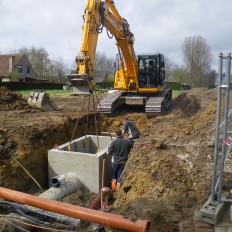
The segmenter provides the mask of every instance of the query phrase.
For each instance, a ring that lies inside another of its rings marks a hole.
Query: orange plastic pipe
[[[72,205],[65,203],[52,200],[35,196],[1,187],[0,188],[0,197],[5,199],[11,201],[36,207],[45,210],[76,218],[87,221],[92,222],[111,227],[127,231],[138,232],[147,232],[151,223],[147,220],[139,220],[135,222],[126,219],[119,215],[107,213],[77,206]]]

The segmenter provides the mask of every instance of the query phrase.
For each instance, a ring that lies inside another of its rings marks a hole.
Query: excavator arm
[[[82,29],[82,39],[80,53],[76,58],[77,68],[74,74],[69,75],[69,79],[73,86],[80,93],[88,93],[93,91],[95,87],[94,78],[94,63],[98,38],[98,34],[102,31],[104,27],[115,37],[120,59],[121,70],[118,71],[115,77],[115,88],[126,91],[131,90],[137,91],[138,87],[138,71],[137,60],[134,49],[134,36],[130,29],[129,25],[125,19],[121,17],[115,6],[114,1],[110,0],[106,0],[102,1],[98,0],[88,0],[83,16],[84,22]]]
[[[134,34],[130,31],[130,27],[128,23],[125,19],[121,17],[112,1],[106,0],[107,7],[105,8],[104,17],[104,25],[108,31],[110,31],[114,36],[116,40],[116,44],[118,48],[119,58],[120,58],[121,74],[116,75],[115,86],[116,89],[127,90],[132,88],[134,89],[138,88],[138,79],[137,74],[138,76],[137,58],[134,49]],[[124,63],[125,60],[125,65]]]
[[[87,3],[85,11],[83,16],[84,22],[83,26],[82,27],[82,41],[80,49],[80,54],[76,57],[77,69],[77,74],[85,76],[93,77],[94,65],[95,56],[97,43],[98,39],[98,36],[100,28],[99,27],[101,19],[100,18],[100,13],[101,1],[89,0]]]

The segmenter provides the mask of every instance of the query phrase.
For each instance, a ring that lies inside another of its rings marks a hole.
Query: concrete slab
[[[230,217],[230,207],[228,204],[223,214],[222,213],[222,217],[220,221],[217,225],[214,225],[214,232],[232,232],[232,223]]]
[[[60,175],[64,175],[69,172],[73,172],[77,173],[79,179],[82,183],[85,191],[89,191],[93,192],[98,193],[101,188],[102,183],[103,161],[105,159],[104,172],[104,187],[110,187],[111,179],[112,175],[111,156],[106,155],[108,147],[112,140],[111,136],[102,136],[88,135],[79,138],[70,142],[64,144],[57,147],[57,149],[52,149],[48,151],[48,164],[49,182],[49,186],[51,186],[51,179],[56,176]]]
[[[219,215],[216,216],[210,212],[210,220],[207,222],[202,221],[202,212],[200,211],[196,211],[194,216],[195,220],[194,221],[195,231],[198,232],[232,232],[232,223],[230,217],[230,206],[227,204],[225,204],[224,209],[220,216],[221,217],[218,217]],[[216,224],[215,224],[211,222],[216,220],[217,222]],[[212,220],[212,216],[215,216],[214,220]],[[226,196],[226,193],[223,193],[224,196]]]
[[[204,222],[199,219],[199,211],[197,211],[199,210],[195,211],[194,216],[194,224],[195,232],[214,232],[214,225]]]
[[[211,201],[210,197],[205,204],[204,204],[200,210],[199,215],[199,219],[204,222],[211,224],[218,224],[220,220],[222,215],[225,210],[227,204],[225,202],[219,203],[216,201]]]

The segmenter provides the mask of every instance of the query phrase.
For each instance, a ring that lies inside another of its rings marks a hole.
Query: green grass
[[[54,97],[52,96],[59,97],[66,97],[70,96],[70,93],[72,93],[72,90],[44,90],[45,93],[48,93],[50,97]],[[27,98],[31,92],[33,92],[36,90],[21,90],[19,91],[14,91],[21,94],[22,94],[22,96]],[[175,97],[182,93],[182,91],[180,90],[172,90],[172,96]],[[101,96],[102,95],[103,95],[102,93],[98,92],[96,93]]]
[[[180,90],[172,90],[172,96],[175,97],[182,93],[182,91]]]
[[[54,96],[59,97],[59,96],[61,97],[70,96],[70,93],[73,91],[69,90],[44,90],[44,92],[49,94],[49,96]],[[21,94],[22,94],[23,97],[28,97],[30,93],[36,91],[34,90],[21,90],[19,91],[14,91]]]

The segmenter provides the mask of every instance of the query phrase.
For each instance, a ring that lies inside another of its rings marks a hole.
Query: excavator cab
[[[156,88],[159,86],[163,86],[164,84],[165,77],[164,62],[164,56],[161,54],[155,54],[153,55],[146,54],[142,55],[138,55],[138,71],[139,87],[142,88]]]

